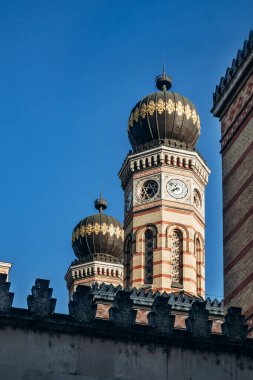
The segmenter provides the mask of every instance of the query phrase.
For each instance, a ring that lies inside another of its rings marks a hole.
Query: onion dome
[[[182,143],[189,148],[194,148],[200,133],[200,121],[199,116],[193,103],[185,97],[177,93],[169,91],[172,85],[172,78],[166,74],[163,68],[163,73],[156,78],[156,86],[159,91],[150,94],[146,96],[140,101],[136,105],[132,110],[129,118],[128,127],[128,132],[130,143],[135,151],[140,145],[144,146],[154,142],[172,141]]]
[[[104,214],[103,212],[107,207],[107,201],[101,197],[95,201],[95,208],[99,211],[98,213],[85,218],[77,224],[73,231],[72,238],[72,247],[77,258],[82,261],[98,260],[103,261],[120,261],[123,253],[123,246],[124,234],[123,225],[117,220],[111,216]]]

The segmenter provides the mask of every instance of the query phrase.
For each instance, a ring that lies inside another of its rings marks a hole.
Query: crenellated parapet
[[[212,326],[212,322],[209,318],[209,312],[206,307],[206,302],[205,302],[197,300],[193,303],[191,310],[189,312],[189,316],[186,320],[186,328],[193,336],[202,337],[209,337],[211,334]]]
[[[242,49],[238,49],[237,56],[233,61],[231,67],[227,68],[225,76],[220,79],[220,83],[216,87],[213,97],[214,107],[212,111],[214,113],[218,113],[221,106],[220,102],[221,98],[225,97],[226,93],[226,90],[234,85],[237,79],[241,80],[242,72],[243,72],[242,67],[244,66],[248,66],[252,63],[253,47],[253,31],[250,31],[248,39],[244,41]]]
[[[31,292],[33,293],[27,297],[28,310],[33,313],[41,316],[45,316],[50,315],[54,313],[56,303],[56,299],[52,298],[52,294],[53,290],[52,288],[49,288],[49,280],[40,279],[36,279],[35,284],[32,288]]]
[[[14,293],[9,292],[10,286],[10,282],[7,282],[7,275],[5,274],[0,274],[0,312],[7,312],[11,309],[14,296]]]
[[[148,315],[148,325],[158,330],[159,332],[164,333],[168,333],[172,332],[174,328],[175,316],[171,315],[171,311],[172,307],[168,302],[168,298],[164,295],[160,296],[156,296],[152,305],[151,311]]]
[[[161,335],[161,339],[171,338],[179,344],[189,344],[189,340],[193,342],[199,339],[206,344],[215,345],[215,349],[219,349],[219,343],[223,350],[230,347],[230,344],[242,345],[253,352],[253,340],[247,337],[247,326],[240,308],[230,308],[224,319],[222,315],[222,302],[199,299],[183,294],[174,294],[145,292],[135,289],[123,289],[119,286],[115,287],[108,285],[78,286],[69,305],[69,314],[61,314],[55,313],[56,299],[52,298],[53,289],[49,287],[49,280],[37,279],[32,289],[32,294],[28,296],[28,310],[12,307],[13,293],[9,293],[10,283],[2,276],[0,280],[0,325],[51,331],[63,331],[71,334],[75,333],[108,337],[115,339],[124,338],[138,340],[145,340],[157,342],[157,338]],[[212,329],[213,317],[219,312],[219,318],[223,320],[221,333],[214,333]],[[176,326],[175,320],[180,313],[184,313],[186,319],[184,329]],[[104,304],[108,306],[108,318],[100,318],[97,313],[98,308]],[[140,323],[137,316],[139,311],[144,309],[147,311],[147,323]]]

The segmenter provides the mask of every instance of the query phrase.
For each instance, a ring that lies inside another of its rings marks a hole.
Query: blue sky
[[[123,221],[123,194],[117,174],[130,147],[127,136],[127,121],[131,109],[140,98],[154,90],[154,79],[161,71],[162,64],[165,58],[168,73],[173,76],[173,90],[187,96],[196,106],[201,118],[202,132],[198,147],[212,171],[207,189],[206,204],[206,291],[211,297],[223,295],[222,263],[221,158],[219,152],[220,124],[210,113],[213,91],[252,28],[253,2],[249,0],[194,1],[136,0],[115,1],[55,0],[32,1],[20,0],[0,0],[0,175],[0,260],[12,262],[11,290],[15,292],[14,305],[22,307],[26,306],[26,298],[36,278],[48,278],[54,290],[53,294],[57,299],[57,312],[67,312],[68,297],[64,277],[67,269],[74,256],[71,246],[71,236],[74,226],[84,217],[94,211],[93,204],[101,189],[109,204],[108,213]]]

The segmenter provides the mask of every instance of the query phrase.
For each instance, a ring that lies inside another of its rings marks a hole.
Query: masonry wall
[[[253,325],[253,296],[252,290],[253,286],[253,168],[253,49],[253,32],[250,32],[249,38],[244,43],[242,50],[238,51],[237,57],[233,61],[231,67],[227,69],[225,77],[222,77],[219,85],[214,94],[214,105],[212,111],[214,115],[220,118],[221,124],[221,141],[223,193],[223,230],[224,268],[224,307],[240,306],[247,317],[252,316],[252,320],[248,324]]]
[[[249,380],[253,375],[253,367],[251,358],[237,356],[233,353],[208,352],[202,349],[191,350],[186,348],[151,344],[143,344],[136,342],[124,341],[73,334],[42,332],[29,329],[24,330],[17,328],[10,327],[0,330],[0,337],[1,342],[0,351],[0,378],[11,380],[60,380],[68,380],[72,379],[81,380],[110,380],[169,379],[209,380],[218,379],[224,380],[232,379]]]
[[[230,308],[224,319],[220,315],[222,305],[217,300],[213,302],[193,299],[187,296],[170,298],[166,293],[154,295],[151,291],[147,296],[141,292],[123,290],[119,287],[100,285],[94,287],[78,286],[69,305],[69,314],[58,314],[54,312],[56,301],[52,296],[52,291],[47,280],[37,279],[27,300],[27,309],[12,308],[14,294],[9,292],[10,284],[0,277],[0,379],[17,380],[65,380],[69,379],[106,380],[168,379],[172,377],[179,380],[237,379],[245,380],[253,377],[253,340],[247,337],[247,326],[239,308]],[[150,303],[145,325],[141,323],[137,315],[136,303],[138,299],[142,309]],[[105,318],[98,310],[101,303],[107,302],[109,315]],[[176,322],[175,308],[182,309],[183,314],[177,311],[184,319],[184,327]],[[223,319],[220,331],[212,328],[214,317]],[[173,306],[169,303],[173,300]]]
[[[253,141],[253,76],[251,76],[239,93],[221,120],[222,130],[222,158],[223,180],[223,209],[224,243],[224,288],[225,296],[224,300],[225,306],[236,306],[240,305],[246,315],[250,315],[253,311],[253,296],[252,292],[253,280],[253,263],[252,259],[253,251],[253,239],[252,235],[253,229]],[[230,139],[225,139],[230,130],[236,124],[238,125]]]

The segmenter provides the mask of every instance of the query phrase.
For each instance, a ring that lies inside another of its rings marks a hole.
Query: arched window
[[[145,271],[144,278],[145,284],[152,284],[153,282],[153,253],[154,249],[156,246],[156,236],[153,231],[153,230],[149,228],[149,229],[146,230],[145,235]]]
[[[128,236],[125,246],[124,263],[125,284],[126,287],[130,287],[130,283],[131,265],[131,261],[132,245],[130,236]]]
[[[172,278],[172,283],[175,283],[182,284],[182,232],[178,230],[174,229],[172,233],[171,246],[171,258],[172,274],[171,272]]]
[[[195,247],[196,265],[196,288],[197,294],[201,292],[201,258],[202,254],[201,250],[201,246],[199,238],[197,238],[195,242]]]

